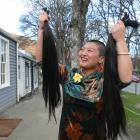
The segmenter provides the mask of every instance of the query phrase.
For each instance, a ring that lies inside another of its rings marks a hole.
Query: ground
[[[22,100],[21,102],[10,108],[1,114],[0,115],[0,116],[4,116],[10,118],[21,118],[22,120],[20,123],[12,133],[9,137],[5,138],[0,137],[0,140],[57,140],[58,134],[59,124],[61,112],[61,105],[56,111],[57,121],[57,125],[54,120],[51,120],[49,124],[48,121],[48,112],[46,111],[45,110],[43,98],[41,92],[38,93],[33,95],[31,95],[23,99]],[[129,138],[124,138],[124,140],[134,140],[133,138],[127,139]],[[118,140],[120,140],[119,138]]]
[[[129,133],[132,133],[130,134],[134,137],[133,138],[140,140],[140,95],[136,95],[131,93],[124,92],[122,96],[123,100],[126,113],[128,127]]]
[[[59,107],[56,111],[57,121],[58,119],[57,125],[54,120],[51,120],[49,124],[48,121],[48,115],[47,111],[45,111],[44,103],[43,101],[42,94],[38,93],[38,94],[27,97],[21,101],[21,102],[10,108],[6,111],[1,114],[0,116],[4,116],[10,118],[21,118],[23,119],[20,123],[8,138],[4,138],[0,137],[0,140],[57,140],[58,130],[60,117],[61,107]]]

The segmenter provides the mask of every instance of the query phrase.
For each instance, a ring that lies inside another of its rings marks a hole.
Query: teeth
[[[83,61],[87,61],[87,59],[80,59]]]

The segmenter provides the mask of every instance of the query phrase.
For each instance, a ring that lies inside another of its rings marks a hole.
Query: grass
[[[127,120],[128,127],[128,131],[130,135],[136,139],[140,139],[140,95],[136,95],[131,93],[125,92],[123,92],[122,97],[125,108]]]

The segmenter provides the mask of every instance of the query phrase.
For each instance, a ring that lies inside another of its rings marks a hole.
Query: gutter
[[[19,102],[19,84],[18,77],[19,79],[18,74],[18,53],[19,43],[17,41],[17,43],[16,47],[17,45],[16,50],[16,55],[17,67],[17,102]]]

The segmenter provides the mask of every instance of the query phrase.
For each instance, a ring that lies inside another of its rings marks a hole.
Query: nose
[[[79,56],[86,56],[87,54],[86,48],[85,50],[80,50],[79,54],[81,55]]]

